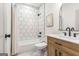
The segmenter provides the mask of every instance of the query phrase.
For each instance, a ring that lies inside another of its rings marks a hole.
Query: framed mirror
[[[76,30],[74,31],[79,31],[79,3],[63,3],[61,7],[60,6],[59,17],[59,30],[64,31],[65,31],[67,27],[73,28],[72,27]]]

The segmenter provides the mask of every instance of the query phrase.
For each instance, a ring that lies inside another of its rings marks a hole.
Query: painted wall
[[[57,33],[59,30],[59,15],[60,5],[62,4],[50,3],[45,3],[45,34],[53,33]],[[51,27],[47,27],[46,24],[46,19],[47,15],[48,15],[52,13],[53,15],[53,26]]]

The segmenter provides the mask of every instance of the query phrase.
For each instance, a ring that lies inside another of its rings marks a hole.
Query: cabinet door
[[[47,47],[48,51],[48,56],[55,56],[55,48],[53,39],[51,37],[47,37],[48,39],[48,49]]]
[[[56,44],[58,43],[54,41],[55,38],[48,37],[48,56],[61,56],[62,54],[61,55],[61,50],[60,45]]]
[[[51,43],[49,43],[48,46],[48,56],[55,56],[55,48],[53,44]]]
[[[48,48],[48,56],[61,56],[62,54],[61,55],[61,50],[59,46],[58,45],[54,43],[54,44],[50,42],[49,41]]]
[[[79,56],[79,52],[66,47],[62,46],[62,55],[65,56]]]
[[[55,48],[57,51],[56,53],[55,51],[55,56],[62,56],[62,54],[61,45],[57,44],[57,42],[55,42]]]

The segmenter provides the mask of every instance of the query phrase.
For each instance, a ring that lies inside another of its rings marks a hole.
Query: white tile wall
[[[16,8],[17,14],[17,22],[16,20],[17,24],[17,34],[16,32],[17,35],[17,39],[20,40],[27,40],[35,38],[37,38],[38,30],[38,21],[37,10],[33,8],[26,6],[22,5],[24,6],[19,5],[21,6],[18,5]]]

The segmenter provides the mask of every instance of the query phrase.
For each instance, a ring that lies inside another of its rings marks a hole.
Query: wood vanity
[[[71,42],[63,40],[56,38],[55,37],[47,36],[48,41],[47,39],[48,44],[48,48],[47,46],[48,52],[47,50],[48,56],[79,56],[79,44],[78,44]]]

